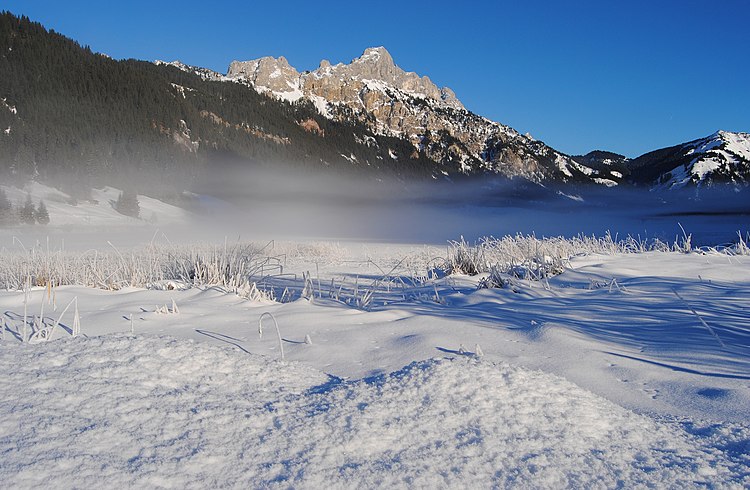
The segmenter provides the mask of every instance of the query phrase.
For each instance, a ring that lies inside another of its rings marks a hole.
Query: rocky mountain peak
[[[291,66],[286,58],[282,56],[275,58],[270,56],[248,61],[233,61],[230,65],[228,70],[227,77],[234,79],[241,79],[247,81],[257,89],[262,92],[268,91],[276,93],[282,93],[297,92],[299,88],[298,82],[300,74],[295,68]]]
[[[351,65],[362,65],[381,72],[386,77],[391,77],[397,72],[397,68],[393,59],[389,52],[383,46],[377,47],[367,48],[361,56],[353,60]]]
[[[367,48],[361,56],[353,60],[349,64],[339,63],[335,65],[324,59],[316,70],[300,74],[283,56],[278,58],[266,57],[248,61],[232,61],[226,77],[248,83],[261,92],[271,92],[285,99],[294,100],[304,97],[313,99],[320,97],[329,102],[360,106],[359,96],[363,88],[373,91],[379,82],[381,91],[390,88],[401,92],[406,96],[411,96],[423,99],[431,99],[441,106],[463,110],[463,106],[452,90],[446,87],[441,88],[436,85],[426,76],[422,77],[413,72],[407,72],[396,65],[391,55],[384,46]]]
[[[452,91],[446,87],[440,88],[436,85],[426,76],[421,77],[413,72],[407,72],[397,66],[387,49],[382,46],[367,48],[360,57],[355,59],[348,65],[341,64],[316,75],[321,76],[337,76],[341,81],[352,80],[367,80],[380,81],[407,94],[422,98],[429,98],[450,107],[461,110],[463,106]]]
[[[375,47],[366,48],[363,54],[359,59],[361,61],[370,58],[383,58],[392,64],[394,63],[390,54],[385,47],[379,46]]]

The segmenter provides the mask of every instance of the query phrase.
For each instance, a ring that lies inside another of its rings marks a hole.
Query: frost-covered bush
[[[487,275],[478,282],[478,289],[501,288],[507,288],[511,286],[511,279],[497,267],[491,267]]]
[[[725,252],[732,255],[742,255],[746,256],[750,255],[750,246],[747,244],[750,243],[750,233],[747,233],[744,238],[741,232],[738,232],[738,242],[726,248]]]

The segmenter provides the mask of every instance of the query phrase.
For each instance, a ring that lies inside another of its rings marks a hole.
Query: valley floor
[[[65,312],[50,342],[20,344],[25,294],[0,291],[0,311],[7,327],[0,348],[0,478],[11,487],[38,485],[144,487],[268,486],[312,488],[366,486],[456,487],[461,486],[582,487],[748,487],[750,476],[750,257],[716,254],[660,252],[575,257],[563,273],[542,283],[518,279],[503,289],[477,289],[481,276],[420,277],[442,250],[429,247],[361,244],[286,244],[276,250],[284,259],[283,270],[260,287],[288,301],[250,300],[218,287],[181,289],[179,284],[160,284],[158,289],[101,290],[72,286],[54,288],[55,312],[44,287],[31,291],[27,315],[37,314],[44,303],[46,324],[54,324],[64,306],[77,296],[82,335],[72,338],[72,311]],[[282,362],[274,321],[278,323],[284,354]]]

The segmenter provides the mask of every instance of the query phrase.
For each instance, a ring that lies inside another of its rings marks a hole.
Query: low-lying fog
[[[439,245],[462,237],[471,242],[482,237],[521,233],[548,236],[585,234],[601,236],[608,232],[623,238],[628,235],[672,241],[683,233],[680,226],[693,237],[693,245],[715,245],[736,241],[738,231],[750,232],[750,193],[726,188],[659,192],[626,188],[570,187],[544,188],[521,181],[490,178],[450,182],[413,183],[378,181],[291,170],[280,172],[254,170],[250,173],[223,171],[199,188],[193,204],[194,218],[186,224],[99,229],[89,226],[56,228],[53,223],[46,227],[1,232],[1,246],[10,247],[13,235],[23,236],[26,243],[49,236],[57,242],[73,231],[83,246],[94,248],[107,247],[107,240],[124,247],[147,242],[158,229],[158,238],[182,243],[245,240],[319,240],[395,242]]]
[[[257,172],[250,179],[237,174],[204,192],[233,203],[233,210],[209,206],[211,226],[223,225],[226,229],[248,236],[254,233],[271,237],[303,237],[441,244],[462,236],[471,241],[487,235],[497,236],[520,233],[542,236],[587,234],[603,235],[607,233],[673,240],[682,234],[681,225],[698,245],[713,245],[735,240],[739,231],[750,231],[750,193],[725,188],[658,192],[620,188],[576,187],[544,188],[516,179],[485,178],[454,182],[408,183],[301,174],[291,171],[278,173]]]

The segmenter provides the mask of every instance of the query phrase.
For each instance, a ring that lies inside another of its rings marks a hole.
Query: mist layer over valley
[[[500,177],[427,182],[301,174],[290,169],[280,172],[235,173],[212,186],[205,187],[207,193],[233,205],[223,209],[217,209],[207,202],[204,210],[215,213],[211,220],[215,225],[224,219],[238,231],[257,232],[264,236],[323,238],[441,244],[460,237],[473,241],[485,236],[500,236],[519,233],[541,236],[573,236],[579,234],[602,236],[608,232],[614,235],[671,241],[684,231],[693,235],[694,243],[709,246],[736,241],[737,233],[750,227],[750,201],[747,189],[718,187],[709,189],[676,191],[666,194],[631,188],[604,189],[593,186],[542,186],[517,179],[511,180]]]
[[[532,234],[540,237],[585,235],[627,237],[671,242],[690,233],[695,246],[713,246],[736,242],[738,233],[750,229],[750,200],[747,189],[719,187],[658,193],[644,189],[546,186],[498,177],[426,182],[374,178],[370,176],[338,176],[331,173],[320,174],[288,166],[281,169],[259,168],[248,170],[224,169],[189,192],[176,193],[177,199],[167,200],[176,206],[149,207],[150,202],[162,202],[140,194],[142,210],[138,221],[111,210],[118,195],[117,188],[96,201],[96,211],[88,200],[70,204],[65,194],[45,186],[5,187],[12,201],[22,201],[29,192],[35,202],[46,201],[51,221],[47,226],[16,226],[3,231],[5,246],[15,237],[28,237],[29,241],[63,238],[74,231],[87,239],[68,239],[68,247],[80,241],[104,247],[108,241],[126,246],[149,240],[156,229],[173,240],[222,241],[226,236],[233,240],[324,240],[443,244],[462,237],[471,243],[485,236]],[[97,220],[95,212],[109,208],[108,220]]]

